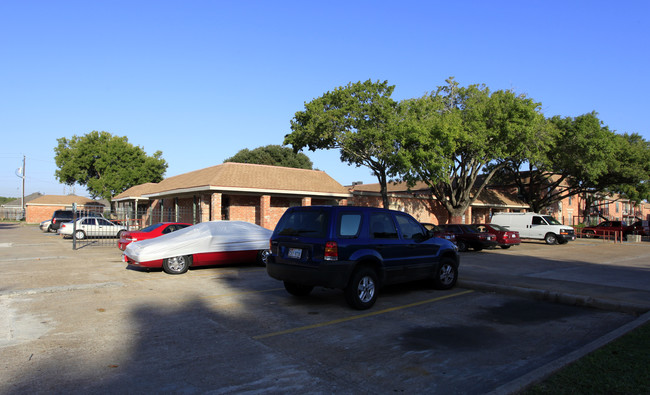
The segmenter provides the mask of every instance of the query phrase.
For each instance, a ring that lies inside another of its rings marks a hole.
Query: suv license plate
[[[289,248],[288,253],[288,257],[291,258],[298,259],[301,257],[302,253],[302,249],[294,248]]]

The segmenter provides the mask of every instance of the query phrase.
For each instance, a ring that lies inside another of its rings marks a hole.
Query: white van
[[[511,230],[519,232],[521,238],[545,240],[546,244],[563,244],[569,241],[575,240],[575,233],[572,227],[562,224],[551,216],[534,213],[496,213],[492,215],[491,223],[503,226]]]

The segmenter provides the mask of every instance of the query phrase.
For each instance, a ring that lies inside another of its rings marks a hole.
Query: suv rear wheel
[[[348,285],[344,291],[345,295],[346,301],[350,307],[360,310],[368,309],[373,306],[377,298],[378,292],[378,278],[376,273],[373,269],[366,267],[362,267],[355,271]]]

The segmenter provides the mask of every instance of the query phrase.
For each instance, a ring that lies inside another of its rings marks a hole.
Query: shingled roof
[[[139,193],[141,197],[156,198],[174,194],[212,191],[217,192],[244,192],[307,195],[340,197],[345,198],[350,196],[349,191],[323,171],[241,163],[229,162],[167,178],[156,184],[143,184],[141,190],[130,189],[116,196],[113,200],[134,199]]]
[[[478,199],[474,202],[474,206],[512,207],[521,208],[529,206],[519,199],[513,194],[498,190],[492,189],[484,189]],[[430,189],[424,182],[417,182],[413,187],[409,188],[406,183],[402,182],[398,183],[390,182],[387,185],[387,190],[389,194],[402,194],[406,193],[411,194],[416,193],[420,195],[425,194],[430,194]],[[365,193],[380,194],[380,184],[360,184],[353,187],[353,194],[357,193],[361,194]]]
[[[136,185],[117,195],[112,198],[112,201],[129,200],[136,199],[143,199],[147,200],[149,198],[143,198],[143,195],[152,192],[156,192],[157,183],[143,183],[145,184]]]
[[[89,198],[75,195],[43,195],[25,204],[28,205],[60,205],[71,206],[74,202],[78,205],[103,205],[102,203]]]

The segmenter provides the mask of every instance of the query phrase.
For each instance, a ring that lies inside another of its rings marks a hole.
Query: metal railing
[[[149,210],[145,209],[135,212],[132,210],[120,210],[116,212],[111,212],[100,218],[88,218],[79,220],[81,217],[71,223],[72,227],[71,232],[65,229],[65,233],[71,233],[66,237],[71,239],[73,249],[102,246],[103,247],[117,247],[119,239],[123,232],[128,231],[136,231],[144,228],[150,225],[161,222],[181,222],[193,224],[194,214],[192,209],[175,208],[173,209],[162,209]],[[103,222],[103,220],[110,222],[110,224]]]

